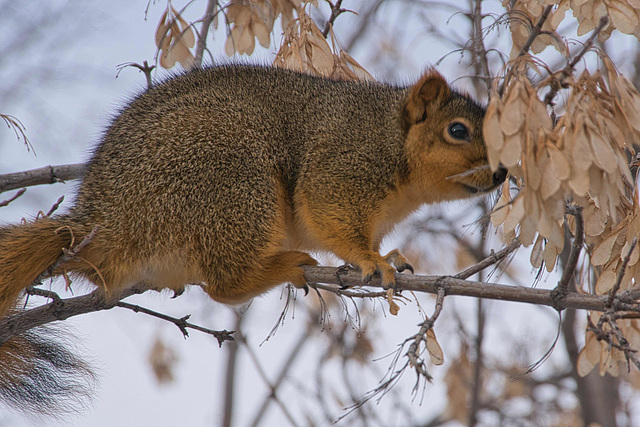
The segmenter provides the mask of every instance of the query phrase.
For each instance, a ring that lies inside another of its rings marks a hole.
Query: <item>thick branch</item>
[[[0,345],[12,337],[25,332],[32,328],[56,321],[63,320],[82,314],[111,309],[118,306],[130,309],[136,312],[142,312],[174,323],[185,333],[186,328],[192,328],[215,336],[220,344],[227,340],[233,340],[232,332],[226,331],[215,331],[186,322],[188,316],[180,319],[176,319],[135,305],[122,302],[121,300],[136,294],[142,294],[148,290],[138,287],[133,287],[123,291],[116,295],[105,295],[101,289],[97,289],[89,294],[66,299],[59,298],[55,293],[38,288],[29,289],[30,294],[45,296],[54,300],[50,303],[31,309],[13,314],[0,320]]]
[[[89,294],[67,299],[55,299],[50,303],[0,319],[0,345],[13,336],[23,333],[32,328],[56,321],[63,320],[82,314],[110,309],[114,307],[117,301],[132,295],[142,293],[142,290],[135,288],[130,288],[118,295],[118,298],[106,298],[104,294],[101,290],[96,290]]]
[[[53,184],[81,178],[86,171],[87,165],[83,164],[67,164],[69,165],[46,166],[41,168],[25,171],[0,175],[0,193],[20,188],[46,184]]]
[[[443,287],[447,295],[454,295],[544,305],[553,307],[557,304],[551,296],[551,290],[538,289],[514,285],[492,284],[482,282],[463,280],[448,276],[396,274],[396,281],[398,290],[403,290],[436,294],[439,286]],[[304,266],[305,276],[309,282],[317,282],[336,285],[363,286],[362,277],[358,271],[346,271],[331,267]],[[608,296],[599,295],[585,295],[574,293],[570,293],[558,304],[565,308],[583,309],[593,311],[604,311]],[[375,277],[366,286],[381,288],[381,282],[379,277]]]

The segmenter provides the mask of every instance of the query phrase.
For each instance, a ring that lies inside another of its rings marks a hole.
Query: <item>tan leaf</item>
[[[629,258],[628,266],[632,266],[636,264],[637,263],[640,252],[639,244],[638,246],[637,243],[630,257]],[[631,248],[631,241],[627,240],[621,251],[621,259],[625,258],[628,256],[630,248]]]
[[[609,15],[614,26],[620,31],[627,34],[636,34],[640,31],[639,27],[639,20],[638,15],[634,9],[629,5],[621,1],[608,1],[607,7]]]
[[[617,275],[613,270],[607,269],[601,274],[596,283],[596,294],[605,294],[612,288],[616,281]]]
[[[518,81],[511,88],[506,98],[500,119],[500,126],[506,136],[512,136],[521,130],[524,124],[526,106],[523,101],[520,95],[524,88],[522,83]]]
[[[592,236],[597,236],[601,235],[604,231],[606,225],[607,217],[603,210],[595,208],[595,205],[592,213],[585,217],[585,234]]]
[[[591,264],[595,266],[602,265],[609,261],[612,257],[612,253],[613,247],[619,234],[619,230],[616,232],[611,234],[604,240],[598,245],[594,249],[593,254],[591,258]]]
[[[559,150],[554,144],[549,144],[545,147],[547,148],[553,169],[556,175],[559,180],[564,180],[568,179],[570,175],[571,169],[570,165],[564,153]]]
[[[532,244],[536,235],[538,231],[536,222],[529,216],[525,216],[521,223],[520,233],[519,238],[520,242],[525,246],[528,246]]]
[[[543,260],[545,264],[547,272],[552,272],[555,266],[558,252],[559,254],[558,248],[554,247],[551,242],[547,242],[543,251]]]
[[[168,38],[168,33],[170,26],[166,21],[167,19],[168,10],[165,10],[161,17],[157,27],[155,35],[156,45],[160,50],[166,50],[169,46],[171,41],[169,37]]]
[[[501,101],[497,95],[492,96],[492,97],[486,112],[483,124],[483,135],[487,148],[487,153],[490,165],[493,171],[499,168],[501,152],[504,145],[504,135],[500,126],[500,119],[499,110],[501,105]]]
[[[589,138],[593,156],[593,161],[601,167],[605,172],[612,174],[616,172],[617,166],[615,155],[610,145],[599,135],[595,132],[589,132]]]
[[[590,148],[590,143],[586,133],[583,120],[578,115],[578,120],[573,136],[572,152],[571,153],[575,167],[586,172],[592,163],[592,156]]]
[[[513,201],[511,210],[509,211],[504,223],[505,234],[506,233],[512,232],[520,222],[523,217],[525,213],[524,204],[524,198],[519,194]]]
[[[433,329],[429,329],[427,332],[426,347],[429,353],[431,362],[435,365],[439,366],[444,363],[444,359],[443,352],[437,340]]]
[[[387,301],[389,305],[389,310],[390,314],[394,315],[394,316],[398,314],[400,308],[393,299],[394,295],[394,290],[390,288],[390,289],[387,290]]]
[[[599,375],[603,376],[607,373],[616,378],[619,374],[618,359],[615,357],[616,349],[608,346],[601,342],[601,351],[599,367]]]
[[[186,46],[187,48],[191,48],[195,46],[195,36],[192,28],[176,11],[176,16],[180,24],[181,31],[180,36],[180,42]]]
[[[590,186],[589,168],[582,168],[572,167],[571,175],[568,181],[569,186],[576,196],[585,196],[589,190]]]
[[[270,44],[270,29],[265,23],[258,19],[253,18],[251,22],[251,31],[255,36],[258,40],[261,46],[265,48],[268,48]]]
[[[521,157],[522,153],[522,134],[514,134],[506,137],[503,149],[501,155],[500,159],[504,165],[508,168],[510,168],[517,165]]]
[[[561,184],[560,180],[555,172],[552,166],[545,169],[542,174],[542,179],[540,191],[540,194],[545,201],[554,195],[560,188]]]
[[[536,269],[542,267],[543,257],[543,245],[544,239],[540,234],[538,236],[532,250],[530,257],[530,261],[532,266]]]
[[[502,183],[501,195],[496,205],[492,211],[491,216],[491,221],[495,228],[496,227],[504,223],[510,209],[509,204],[510,200],[510,184],[507,178],[503,184]]]
[[[586,332],[585,346],[580,352],[577,359],[576,366],[577,372],[579,376],[584,377],[592,371],[596,364],[598,364],[600,359],[600,345],[594,333],[590,331]]]

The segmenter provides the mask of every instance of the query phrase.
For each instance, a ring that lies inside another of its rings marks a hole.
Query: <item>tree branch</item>
[[[437,294],[439,286],[443,287],[447,295],[455,295],[497,300],[517,302],[555,307],[556,303],[552,297],[550,290],[538,289],[514,285],[494,284],[460,279],[449,276],[395,274],[398,291],[402,290]],[[356,271],[346,271],[331,267],[303,266],[308,281],[343,286],[364,286],[360,272]],[[584,295],[576,293],[570,293],[559,304],[564,308],[573,308],[594,311],[604,311],[607,295]],[[374,277],[366,287],[382,288],[380,277]],[[340,294],[341,290],[336,288],[335,293]]]
[[[81,178],[87,170],[87,164],[69,164],[67,165],[47,166],[40,168],[31,170],[0,175],[0,193],[20,188],[40,185],[45,184],[53,184]]]
[[[563,269],[563,273],[554,291],[554,298],[561,299],[567,296],[569,284],[576,270],[578,262],[584,241],[584,222],[582,214],[582,207],[575,205],[577,206],[572,206],[571,213],[575,218],[575,229],[574,238],[571,247],[571,252]]]
[[[60,298],[56,293],[38,288],[33,288],[28,291],[29,294],[44,296],[53,299],[53,301],[35,308],[15,313],[0,320],[0,346],[12,337],[23,333],[35,327],[83,314],[111,309],[118,306],[152,315],[161,319],[170,321],[181,328],[192,328],[215,336],[220,344],[225,341],[234,339],[231,335],[234,331],[215,331],[186,322],[188,316],[178,319],[137,306],[120,301],[135,294],[142,294],[148,290],[140,286],[135,286],[124,290],[116,295],[106,296],[102,289],[97,289],[86,295],[64,299]]]

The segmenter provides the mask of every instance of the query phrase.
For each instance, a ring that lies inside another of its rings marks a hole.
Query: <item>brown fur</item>
[[[364,278],[380,272],[384,286],[394,286],[394,269],[407,267],[405,258],[396,250],[383,257],[378,253],[381,241],[394,225],[423,204],[467,197],[493,188],[504,179],[504,170],[494,175],[486,167],[461,178],[450,177],[488,163],[481,130],[484,110],[466,96],[453,91],[438,73],[430,69],[413,87],[403,88],[375,83],[334,81],[282,70],[254,66],[230,65],[188,72],[160,84],[136,98],[116,116],[93,155],[79,190],[75,207],[66,215],[0,229],[0,315],[13,307],[22,291],[66,249],[98,226],[96,238],[63,268],[112,292],[138,283],[153,289],[167,288],[179,291],[187,284],[200,283],[212,299],[225,303],[240,303],[286,281],[304,287],[303,266],[316,263],[305,251],[326,250],[361,268]],[[468,141],[451,137],[448,126],[457,122],[469,127]]]

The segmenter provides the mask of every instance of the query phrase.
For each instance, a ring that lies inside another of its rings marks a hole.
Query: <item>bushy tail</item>
[[[61,329],[48,325],[34,328],[22,334],[11,338],[0,346],[0,402],[11,410],[32,416],[43,415],[56,416],[78,412],[88,404],[95,382],[95,378],[89,366],[78,357],[77,353]]]
[[[10,338],[5,342],[0,342],[0,400],[11,408],[32,414],[51,414],[78,410],[92,387],[93,377],[88,367],[73,352],[66,349],[60,331],[51,332],[51,326],[40,326]],[[21,293],[42,273],[55,264],[65,249],[78,244],[86,234],[82,226],[76,224],[69,218],[64,216],[57,219],[45,218],[19,225],[0,227],[0,319],[18,313],[16,305]]]
[[[64,248],[70,248],[74,242],[79,243],[84,236],[82,228],[65,217],[59,219],[45,218],[19,225],[12,225],[0,228],[0,317],[2,317],[12,309],[23,290],[27,287],[43,272],[58,260]]]

